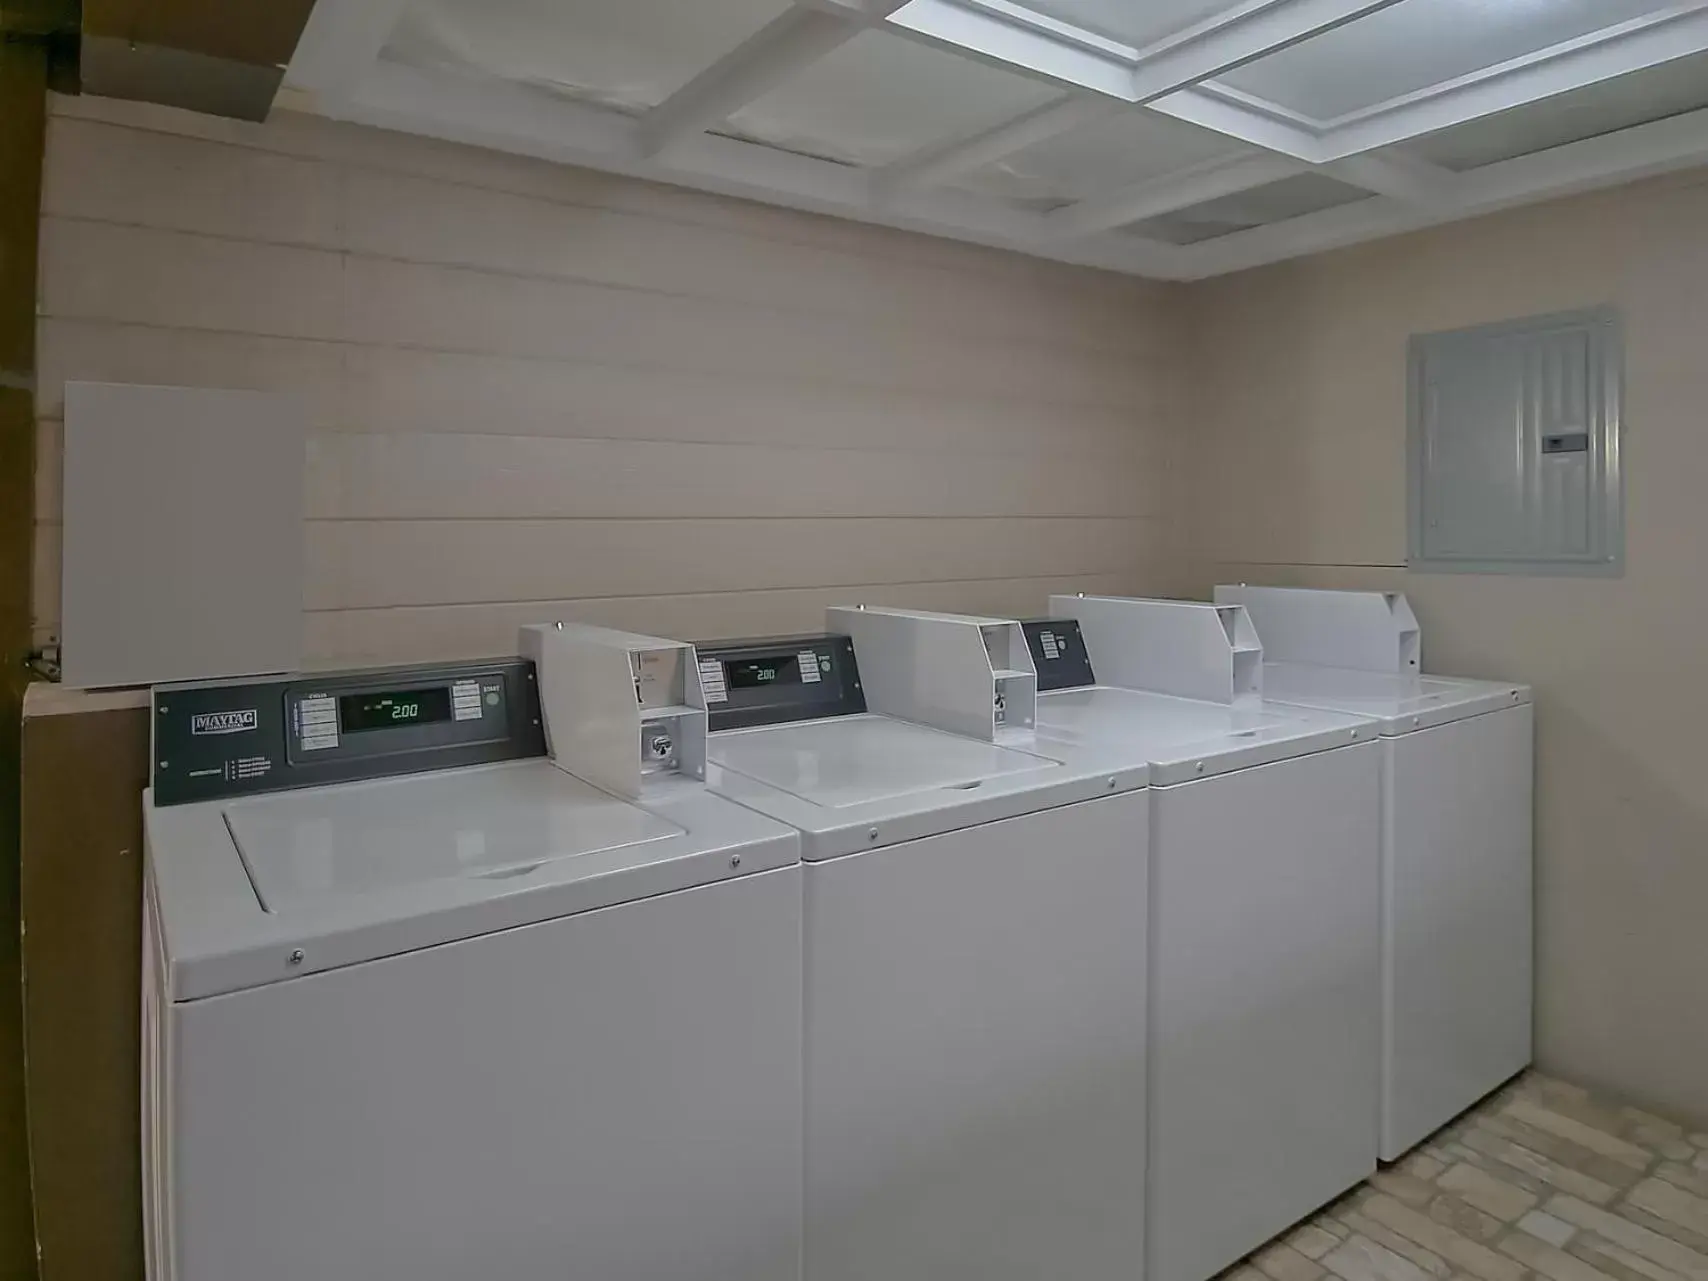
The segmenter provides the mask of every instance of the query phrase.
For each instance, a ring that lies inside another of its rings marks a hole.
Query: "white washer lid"
[[[1379,728],[1373,720],[1331,712],[1254,701],[1230,705],[1107,686],[1096,686],[1043,693],[1038,697],[1037,730],[1039,741],[1084,744],[1121,741],[1143,754],[1152,766],[1151,783],[1164,785],[1306,755],[1375,738]]]
[[[148,891],[156,905],[171,999],[183,1001],[273,982],[797,864],[801,838],[786,826],[712,794],[698,781],[660,780],[637,805],[621,801],[539,759],[366,782],[330,785],[255,798],[155,807],[151,789],[144,799]]]
[[[226,822],[265,911],[286,913],[336,896],[402,889],[445,878],[496,880],[526,874],[544,863],[625,849],[683,834],[681,828],[553,769],[417,776],[239,799],[226,803]]]
[[[1532,702],[1529,686],[1456,678],[1378,672],[1292,663],[1267,663],[1264,668],[1264,689],[1266,701],[1325,709],[1374,718],[1381,722],[1383,736],[1393,736]]]
[[[709,747],[709,756],[716,764],[820,807],[836,809],[966,786],[1009,775],[1056,767],[1059,761],[892,719],[867,715],[798,723],[717,735]]]
[[[1017,750],[874,714],[865,714],[715,733],[708,739],[708,784],[718,793],[796,827],[803,835],[802,858],[811,861],[967,827],[1142,786],[1148,781],[1148,764],[1127,751],[1088,753],[1070,749]]]

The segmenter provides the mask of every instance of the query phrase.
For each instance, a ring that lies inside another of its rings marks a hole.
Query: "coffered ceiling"
[[[1708,161],[1708,0],[780,0],[319,0],[287,75],[288,103],[329,115],[1160,278],[1191,279]]]

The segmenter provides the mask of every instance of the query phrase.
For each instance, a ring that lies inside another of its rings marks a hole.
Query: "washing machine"
[[[903,630],[875,630],[855,611],[831,610],[830,634],[699,647],[709,727],[707,780],[716,792],[801,832],[805,892],[806,1274],[810,1281],[1035,1281],[1040,1277],[1110,1278],[1134,1275],[1143,1256],[1147,763],[1124,746],[1021,748],[997,740],[1030,717],[1036,682],[1017,626],[1000,620],[910,619]]]
[[[1261,648],[1244,611],[1166,602],[1054,596],[1049,619],[1023,624],[1039,680],[1035,730],[1039,745],[1126,742],[1151,760],[1149,986],[1148,1281],[1205,1281],[1375,1171],[1380,1009],[1377,725],[1367,718],[1263,703]]]
[[[1265,643],[1265,696],[1274,701],[1375,717],[1381,727],[1383,1044],[1381,1088],[1381,1156],[1393,1161],[1530,1064],[1532,1053],[1533,929],[1533,714],[1531,690],[1526,685],[1422,675],[1420,628],[1403,594],[1218,586],[1216,600],[1244,604]]]
[[[154,691],[152,784],[145,794],[144,1114],[145,1238],[151,1281],[441,1281],[597,1278],[601,1281],[798,1281],[801,1211],[801,873],[796,832],[647,759],[644,736],[620,744],[643,783],[627,798],[575,776],[547,752],[546,730],[572,744],[582,727],[541,713],[546,662],[504,661],[159,687]],[[612,663],[632,720],[643,673]]]

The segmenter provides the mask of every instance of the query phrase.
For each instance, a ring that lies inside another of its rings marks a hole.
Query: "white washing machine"
[[[1150,818],[1148,1281],[1205,1281],[1375,1172],[1379,1042],[1379,855],[1376,724],[1361,717],[1264,705],[1256,696],[1262,655],[1244,612],[1146,601],[1056,596],[1049,620],[1024,624],[1039,676],[1038,743],[1126,742],[1152,761]]]
[[[1532,1051],[1533,933],[1533,714],[1531,690],[1523,685],[1421,675],[1421,632],[1403,594],[1218,586],[1217,600],[1245,604],[1266,646],[1265,688],[1269,700],[1371,716],[1380,722],[1383,877],[1383,1024],[1381,1157],[1394,1160],[1530,1064]]]
[[[1025,716],[1036,687],[1017,626],[995,620],[923,621],[918,635],[829,635],[701,648],[699,656],[711,727],[708,780],[716,792],[801,831],[805,887],[806,1255],[808,1281],[1035,1281],[1041,1277],[1101,1278],[1134,1275],[1143,1251],[1147,770],[1141,755],[1121,748],[1023,750],[998,742],[997,712]],[[831,611],[830,627],[846,632],[855,611]],[[870,704],[933,722],[912,723],[868,710]]]
[[[574,777],[547,759],[533,662],[512,661],[159,688],[155,691],[153,785],[145,794],[144,1162],[148,1274],[153,1281],[442,1281],[598,1278],[602,1281],[797,1281],[801,1207],[801,874],[797,833],[680,777],[655,777],[630,801]],[[619,692],[635,706],[625,667]]]

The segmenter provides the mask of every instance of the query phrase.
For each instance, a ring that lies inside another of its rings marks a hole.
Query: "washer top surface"
[[[708,754],[718,765],[822,808],[840,809],[982,783],[1006,776],[1058,768],[1061,762],[1032,753],[1020,751],[870,714],[725,733],[716,738]]]
[[[496,880],[522,875],[550,862],[603,855],[683,835],[682,829],[643,809],[603,793],[555,769],[478,771],[384,780],[319,789],[316,793],[285,792],[229,801],[224,811],[227,825],[265,911],[291,911],[337,896],[408,888],[443,878]]]
[[[614,797],[538,759],[156,808],[150,791],[144,802],[151,903],[175,1001],[250,987],[799,863],[800,839],[787,827],[712,794],[699,782],[663,780],[635,804]]]
[[[1394,736],[1530,702],[1533,698],[1529,686],[1468,679],[1377,672],[1294,663],[1267,663],[1264,667],[1264,691],[1267,702],[1324,709],[1373,718],[1381,723],[1383,736]]]
[[[1151,781],[1160,785],[1224,773],[1375,739],[1379,726],[1367,717],[1252,700],[1227,705],[1109,686],[1088,686],[1043,693],[1038,696],[1037,741],[1046,751],[1053,742],[1079,745],[1122,742],[1143,753],[1152,766]]]
[[[1012,746],[980,741],[888,717],[869,713],[714,733],[708,739],[708,783],[716,792],[798,828],[803,834],[803,858],[810,861],[965,827],[1143,786],[1148,780],[1147,762],[1130,749]]]

